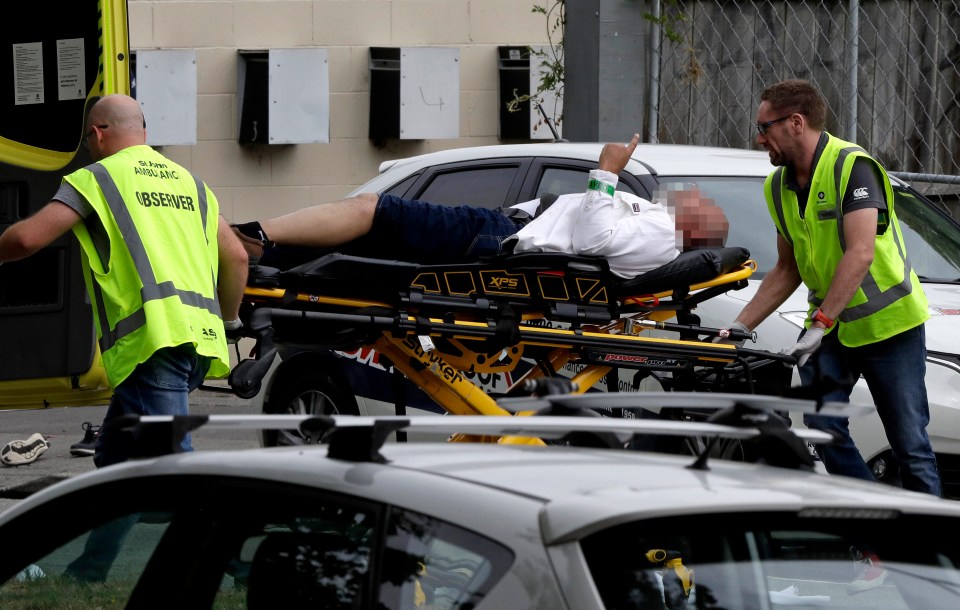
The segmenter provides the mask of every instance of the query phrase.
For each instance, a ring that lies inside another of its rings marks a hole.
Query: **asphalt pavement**
[[[0,447],[15,439],[25,439],[35,433],[42,433],[51,447],[33,463],[16,467],[0,466],[0,512],[40,488],[67,478],[95,469],[92,457],[74,457],[69,452],[70,446],[83,438],[82,424],[87,421],[97,426],[101,423],[107,408],[99,405],[40,409],[0,410]],[[252,401],[239,398],[232,394],[197,389],[190,396],[191,414],[256,414]],[[260,447],[256,431],[242,430],[201,429],[192,434],[194,450],[230,450]],[[226,388],[223,382],[208,382],[209,385]]]

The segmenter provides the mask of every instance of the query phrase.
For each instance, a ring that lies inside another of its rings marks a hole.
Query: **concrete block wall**
[[[546,17],[531,10],[538,0],[128,0],[131,50],[170,49],[196,49],[197,59],[197,144],[190,146],[163,146],[161,152],[201,176],[218,195],[224,216],[234,223],[278,215],[303,207],[336,200],[375,175],[381,161],[445,149],[503,143],[498,139],[497,46],[548,43]],[[330,143],[270,146],[237,143],[237,50],[307,47],[328,49],[330,82]],[[370,76],[368,66],[368,48],[372,46],[442,46],[459,48],[461,61],[460,138],[454,139],[408,141],[390,140],[380,149],[368,138]]]

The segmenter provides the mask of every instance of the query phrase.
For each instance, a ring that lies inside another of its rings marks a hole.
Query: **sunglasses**
[[[765,135],[770,127],[775,124],[782,121],[786,120],[793,116],[793,112],[791,114],[769,121],[763,123],[759,123],[755,125],[760,135]]]

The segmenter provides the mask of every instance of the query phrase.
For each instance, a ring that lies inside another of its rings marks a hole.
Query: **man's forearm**
[[[862,283],[872,261],[872,256],[867,258],[849,252],[844,254],[839,263],[830,286],[820,308],[824,315],[832,319],[837,319],[850,302],[859,287]]]
[[[736,321],[745,325],[748,329],[753,330],[778,308],[797,288],[801,282],[800,274],[787,266],[777,265],[766,276],[758,289],[756,294],[737,317]]]
[[[873,261],[874,256],[877,214],[877,209],[869,208],[855,211],[845,215],[844,230],[847,246],[836,268],[834,275],[820,308],[824,315],[832,319],[836,320],[847,306],[862,283]]]
[[[220,216],[218,220],[218,245],[219,271],[217,287],[218,298],[221,309],[221,314],[224,320],[233,320],[238,317],[249,270],[248,257],[242,245],[233,233],[224,217]]]

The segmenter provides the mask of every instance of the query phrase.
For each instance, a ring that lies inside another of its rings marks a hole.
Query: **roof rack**
[[[766,412],[798,412],[833,416],[856,417],[875,412],[875,407],[871,405],[839,402],[818,402],[810,399],[754,394],[711,392],[591,392],[584,394],[550,394],[539,396],[504,398],[498,400],[498,405],[510,412],[516,413],[556,406],[585,409],[644,409],[659,413],[661,409],[680,408],[714,410],[730,408],[739,405]]]
[[[570,396],[552,396],[536,399],[549,404],[525,416],[392,416],[220,415],[156,416],[126,415],[107,423],[103,442],[125,443],[128,455],[139,458],[178,453],[184,435],[201,427],[265,430],[299,429],[307,443],[327,442],[329,457],[347,461],[384,463],[388,460],[379,452],[391,433],[401,430],[453,435],[458,434],[490,436],[506,439],[543,439],[566,445],[620,448],[637,435],[705,437],[712,443],[717,439],[734,439],[754,444],[758,461],[786,468],[813,470],[813,459],[806,443],[822,444],[834,441],[827,432],[807,429],[791,429],[774,411],[788,404],[797,407],[796,401],[751,395],[713,395],[714,401],[691,397],[682,401],[674,395],[683,393],[657,393],[660,407],[668,408],[681,404],[714,411],[706,421],[689,421],[603,417],[595,411],[598,402],[627,402],[613,393],[598,401],[596,395]],[[689,467],[706,470],[711,445]],[[530,405],[530,400],[516,398],[509,403]],[[645,404],[647,395],[630,393],[635,400],[642,397]],[[765,408],[763,404],[778,405],[777,409]]]

